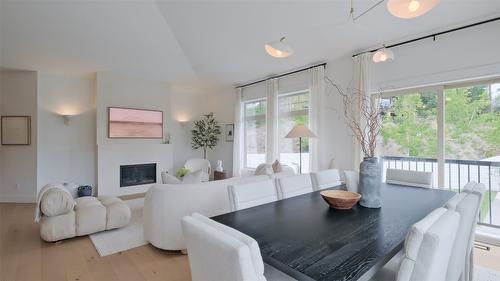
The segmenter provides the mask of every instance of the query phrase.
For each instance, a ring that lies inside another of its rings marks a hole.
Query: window
[[[244,103],[244,127],[245,167],[250,168],[255,168],[260,164],[266,162],[266,99],[257,100]]]
[[[457,85],[436,86],[434,90],[393,94],[385,93],[381,101],[382,113],[381,144],[380,149],[384,162],[384,169],[392,168],[421,171],[432,171],[434,175],[434,187],[460,192],[468,182],[475,181],[485,184],[486,192],[480,210],[480,223],[500,226],[500,217],[496,207],[500,205],[500,82],[490,83],[480,82]]]
[[[302,91],[297,93],[282,95],[278,97],[278,149],[280,161],[281,162],[292,167],[298,171],[299,159],[299,139],[289,139],[285,138],[286,134],[297,124],[302,124],[309,126],[309,91]],[[302,141],[302,173],[309,173],[309,139],[305,138]]]
[[[380,133],[381,139],[380,151],[385,160],[383,169],[392,168],[413,170],[420,171],[437,171],[437,104],[437,99],[438,95],[437,91],[427,91],[429,92],[413,93],[388,97],[381,99],[382,119],[382,125]],[[437,173],[434,173],[434,186],[437,186],[438,178]],[[416,161],[406,161],[412,159]]]

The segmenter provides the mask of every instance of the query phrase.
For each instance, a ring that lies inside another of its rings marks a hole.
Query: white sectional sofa
[[[199,213],[209,217],[215,216],[231,212],[228,190],[228,186],[238,184],[268,180],[270,177],[275,185],[278,179],[295,175],[293,170],[269,175],[252,176],[250,171],[244,177],[193,184],[159,184],[150,188],[146,194],[143,212],[143,223],[145,239],[154,246],[166,250],[184,250],[186,247],[181,227],[181,219],[194,213]]]
[[[280,173],[269,176],[265,175],[255,176],[248,176],[223,180],[207,182],[196,184],[182,184],[178,185],[164,184],[159,184],[154,186],[149,189],[146,195],[143,212],[143,222],[145,239],[157,248],[168,250],[184,250],[186,247],[181,228],[181,218],[196,212],[209,217],[223,214],[231,211],[228,193],[228,186],[234,184],[261,181],[271,178],[282,177],[293,175],[293,173]]]

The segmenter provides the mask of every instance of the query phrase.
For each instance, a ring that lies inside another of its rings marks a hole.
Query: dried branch
[[[381,127],[381,106],[372,100],[372,96],[367,95],[358,89],[349,89],[344,90],[335,83],[329,78],[325,76],[325,81],[336,89],[342,99],[344,108],[344,116],[346,120],[346,124],[359,144],[361,148],[364,157],[375,157],[378,138]]]

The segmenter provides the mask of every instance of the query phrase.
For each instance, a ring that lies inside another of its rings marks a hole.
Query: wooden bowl
[[[320,192],[322,197],[332,208],[339,209],[343,210],[350,209],[360,200],[361,196],[360,194],[353,192],[346,191],[342,190],[325,190]]]

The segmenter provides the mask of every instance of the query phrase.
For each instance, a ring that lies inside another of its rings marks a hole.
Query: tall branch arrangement
[[[221,129],[214,117],[214,113],[205,114],[203,119],[195,121],[193,130],[191,131],[192,135],[192,140],[191,144],[193,149],[203,149],[203,156],[205,160],[207,156],[207,150],[212,149],[216,146],[219,139],[219,135],[221,134]]]
[[[364,156],[370,158],[376,156],[376,150],[379,132],[380,134],[382,111],[380,105],[368,95],[357,89],[350,89],[344,90],[335,83],[329,78],[325,76],[325,81],[336,89],[343,101],[343,111],[346,123],[358,143],[359,143]]]

